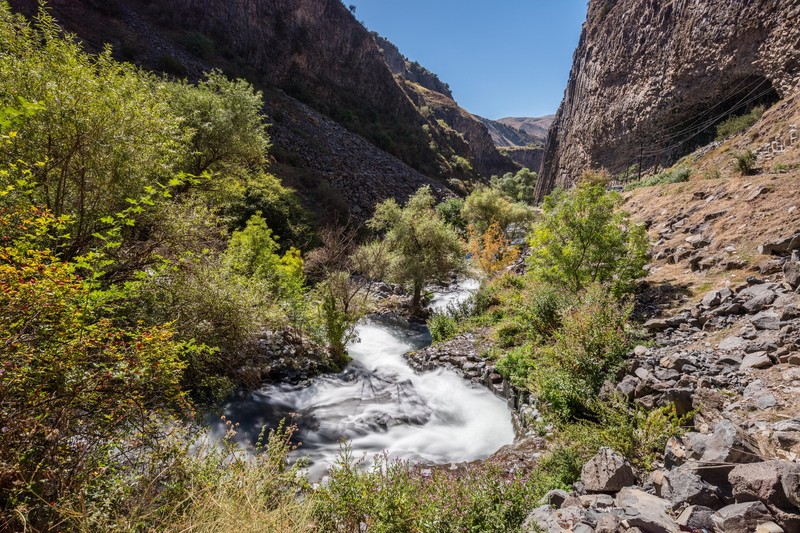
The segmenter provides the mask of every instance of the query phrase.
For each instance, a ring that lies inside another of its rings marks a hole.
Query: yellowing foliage
[[[519,257],[519,249],[511,244],[502,229],[499,222],[495,221],[482,234],[473,226],[469,226],[468,230],[469,236],[468,250],[474,262],[482,272],[489,276],[511,265]]]

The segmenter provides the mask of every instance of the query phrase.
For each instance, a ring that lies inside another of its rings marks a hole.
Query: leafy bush
[[[606,191],[601,185],[582,184],[569,193],[559,190],[546,197],[543,203],[543,217],[533,228],[530,243],[532,251],[528,264],[531,272],[537,279],[563,287],[574,293],[578,293],[590,284],[598,282],[608,284],[613,294],[620,295],[632,292],[636,280],[645,274],[643,267],[647,260],[647,235],[643,225],[632,224],[627,213],[619,210],[621,199],[618,194]]]
[[[685,182],[689,181],[691,174],[691,169],[687,168],[675,168],[677,169],[668,170],[647,178],[626,185],[625,188],[626,191],[642,187],[648,187],[660,185],[665,185]]]
[[[732,156],[736,169],[744,176],[753,174],[755,170],[755,165],[757,161],[757,157],[755,153],[749,150],[745,151],[732,153]]]
[[[761,105],[755,107],[748,113],[742,115],[730,117],[717,125],[716,132],[716,140],[721,141],[731,136],[741,132],[753,126],[761,117],[765,111],[765,106]]]
[[[499,222],[495,221],[482,233],[469,225],[469,233],[468,248],[472,262],[487,276],[491,276],[513,264],[519,255],[519,249],[511,244],[510,240],[501,228]]]
[[[115,302],[93,294],[93,274],[90,263],[67,263],[54,256],[40,240],[61,223],[47,212],[32,208],[26,210],[0,211],[0,232],[10,237],[0,247],[0,338],[3,347],[0,391],[0,463],[0,524],[21,526],[25,521],[49,527],[58,523],[57,508],[64,498],[79,497],[113,453],[117,443],[136,427],[142,443],[157,436],[159,429],[149,414],[187,406],[179,385],[184,367],[182,343],[175,342],[169,326],[126,327],[104,316],[107,307]]]
[[[630,405],[624,398],[617,395],[606,401],[595,400],[592,404],[592,410],[595,414],[596,421],[583,421],[576,424],[563,427],[561,439],[581,455],[585,460],[592,456],[602,446],[610,447],[622,454],[636,466],[645,470],[653,469],[657,460],[662,456],[668,439],[685,431],[683,427],[691,417],[691,413],[681,417],[677,415],[673,404],[653,409],[647,409],[639,405]]]
[[[528,206],[508,199],[498,190],[486,187],[482,187],[473,191],[466,199],[461,214],[464,220],[478,232],[483,233],[494,223],[498,224],[504,233],[509,234],[512,225],[520,225],[532,220],[532,211]]]
[[[533,195],[538,177],[537,173],[533,172],[524,167],[515,174],[510,172],[505,174],[501,177],[493,176],[490,181],[491,187],[499,191],[512,201],[529,204],[533,202]]]
[[[436,211],[447,223],[460,230],[466,230],[467,225],[466,221],[462,218],[461,214],[464,204],[464,200],[460,198],[448,198],[436,206]]]
[[[441,531],[515,531],[521,526],[529,511],[550,488],[566,488],[565,480],[572,478],[571,466],[566,466],[563,456],[543,461],[543,467],[526,474],[520,471],[509,473],[490,463],[482,465],[470,465],[456,472],[441,468],[432,468],[428,474],[423,472],[424,468],[378,456],[372,469],[363,470],[361,461],[354,458],[351,451],[345,446],[336,464],[331,470],[328,484],[320,488],[315,501],[315,513],[318,527],[325,531],[360,531],[365,527],[367,531],[386,532]]]
[[[461,331],[466,321],[474,314],[476,305],[474,295],[462,301],[450,304],[442,311],[433,313],[426,323],[429,329],[433,342],[439,342],[447,340],[451,338]]]

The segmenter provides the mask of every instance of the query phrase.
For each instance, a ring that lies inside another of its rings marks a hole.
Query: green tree
[[[63,38],[61,31],[49,16],[42,13],[35,28],[20,16],[12,14],[4,2],[0,8],[0,103],[10,105],[19,98],[38,103],[40,110],[24,121],[12,143],[2,147],[0,154],[6,161],[41,161],[32,167],[35,203],[45,206],[57,217],[64,214],[71,215],[70,239],[65,246],[72,255],[82,253],[92,241],[92,235],[103,227],[102,218],[127,207],[126,199],[140,197],[145,187],[167,182],[174,174],[174,164],[186,146],[179,120],[170,112],[162,81],[131,66],[114,62],[109,49],[90,57],[75,41]]]
[[[184,82],[169,85],[171,94],[169,104],[174,114],[182,118],[184,126],[190,130],[190,147],[186,170],[196,175],[211,170],[218,170],[228,167],[255,167],[264,163],[269,142],[263,117],[261,113],[263,105],[262,94],[256,90],[245,80],[230,80],[217,70],[206,73],[206,78],[195,85]]]
[[[647,260],[647,238],[644,226],[631,223],[628,213],[620,210],[621,198],[617,193],[607,191],[603,186],[584,183],[569,192],[559,190],[546,197],[542,205],[543,213],[542,219],[534,226],[530,242],[532,252],[529,262],[530,270],[542,280],[563,286],[577,294],[589,284],[596,282],[608,284],[617,296],[631,291],[635,280],[645,275],[643,268]]]
[[[461,213],[464,220],[479,233],[485,233],[490,226],[496,222],[508,237],[514,226],[530,221],[533,215],[531,208],[519,202],[509,200],[506,196],[497,189],[486,187],[482,187],[472,192],[466,199]]]
[[[384,236],[388,260],[388,273],[390,278],[409,287],[412,291],[412,310],[419,313],[422,290],[426,283],[442,279],[453,272],[463,268],[464,260],[464,248],[455,230],[443,220],[434,208],[435,200],[429,187],[425,186],[410,197],[405,206],[401,207],[394,199],[386,200],[377,206],[373,217],[367,225],[374,230],[386,232]]]
[[[499,191],[513,201],[530,204],[533,200],[533,196],[538,174],[526,168],[524,168],[515,173],[508,172],[501,177],[493,176],[490,181],[491,187]]]

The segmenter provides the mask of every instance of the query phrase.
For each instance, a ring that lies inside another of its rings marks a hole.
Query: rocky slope
[[[542,176],[537,189],[537,199],[541,198],[555,186],[571,184],[585,169],[601,167],[615,174],[635,163],[645,168],[667,165],[710,139],[716,124],[731,114],[741,114],[760,102],[772,102],[789,94],[800,82],[800,27],[796,22],[800,16],[800,0],[737,2],[715,0],[656,2],[641,0],[591,0],[563,101],[549,133]]]
[[[62,26],[82,39],[90,49],[98,50],[108,42],[118,57],[160,72],[197,79],[210,68],[220,68],[230,75],[244,77],[264,90],[272,124],[273,154],[278,163],[272,170],[285,181],[299,187],[312,206],[326,201],[331,187],[345,208],[350,208],[359,216],[368,216],[369,207],[365,199],[380,200],[392,195],[402,199],[409,189],[429,180],[424,175],[443,183],[453,177],[470,180],[519,168],[495,149],[485,128],[453,102],[447,85],[418,64],[408,62],[392,44],[368,32],[339,0],[294,0],[231,2],[224,0],[52,0],[47,6]],[[37,0],[11,0],[12,7],[30,16],[36,12]],[[337,128],[298,127],[298,123],[313,124],[320,120],[342,126]]]

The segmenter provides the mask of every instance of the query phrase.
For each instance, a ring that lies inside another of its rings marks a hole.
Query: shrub
[[[181,344],[173,340],[173,332],[168,326],[126,327],[104,316],[114,300],[93,293],[93,273],[88,261],[80,265],[61,261],[40,243],[42,236],[57,229],[58,222],[49,213],[32,208],[21,211],[2,210],[0,217],[1,234],[9,236],[0,249],[0,339],[3,347],[0,391],[0,462],[3,466],[0,478],[0,524],[15,529],[28,522],[45,530],[58,524],[57,510],[64,499],[79,498],[113,454],[117,443],[135,429],[142,443],[156,437],[160,429],[149,414],[186,406],[180,386],[184,365]]]
[[[560,482],[565,478],[563,466],[557,459],[549,462],[546,470],[542,469],[526,474],[519,470],[514,473],[507,473],[491,463],[467,466],[457,472],[435,467],[425,474],[423,467],[388,459],[384,456],[377,456],[373,467],[365,470],[361,461],[354,459],[350,450],[345,447],[336,464],[330,471],[328,484],[320,488],[315,501],[315,513],[318,527],[325,531],[357,531],[396,532],[430,531],[513,531],[521,526],[531,507],[551,488],[565,488]]]
[[[662,172],[653,176],[629,184],[625,186],[625,191],[636,189],[636,188],[687,182],[691,175],[691,169],[687,168],[677,168]]]
[[[639,405],[630,405],[622,396],[616,395],[605,401],[593,400],[591,407],[595,415],[596,421],[585,421],[569,426],[563,426],[561,439],[581,455],[585,460],[592,456],[602,446],[610,447],[622,454],[636,466],[645,470],[653,469],[657,460],[662,457],[668,439],[685,431],[683,427],[691,417],[691,413],[683,416],[677,416],[674,404],[653,409],[647,409]]]
[[[208,58],[215,51],[215,43],[212,39],[201,33],[194,31],[188,31],[181,39],[182,43],[189,52],[202,59]]]
[[[508,235],[513,225],[524,224],[532,219],[532,211],[528,206],[508,199],[496,189],[482,187],[473,191],[466,199],[461,213],[463,218],[468,224],[473,226],[477,232],[484,233],[492,224],[497,223],[502,231]]]
[[[490,181],[491,187],[499,191],[512,201],[529,204],[533,202],[533,195],[538,177],[537,173],[533,172],[524,167],[515,174],[508,172],[501,177],[493,176]]]
[[[645,275],[643,267],[647,260],[647,236],[643,225],[632,224],[627,213],[619,210],[621,199],[617,193],[607,191],[600,185],[582,184],[569,193],[559,190],[546,197],[543,203],[543,217],[533,228],[530,243],[532,251],[528,264],[531,272],[537,279],[563,287],[574,293],[578,293],[588,285],[596,282],[608,284],[613,294],[620,295],[633,291],[635,280]]]
[[[490,276],[510,266],[519,256],[519,249],[511,244],[509,239],[501,228],[499,222],[495,221],[482,234],[473,227],[469,226],[469,234],[468,249],[472,261],[486,276]]]
[[[765,111],[763,104],[755,107],[748,113],[742,115],[730,117],[717,125],[716,132],[716,140],[721,141],[731,136],[741,132],[753,126],[761,117]]]
[[[757,157],[755,153],[749,150],[745,151],[732,153],[732,156],[736,169],[744,176],[753,174],[755,170],[755,165],[757,161]]]
[[[436,211],[444,220],[455,228],[463,231],[466,230],[467,225],[466,221],[462,218],[461,214],[464,204],[464,200],[460,198],[448,198],[436,206]]]

